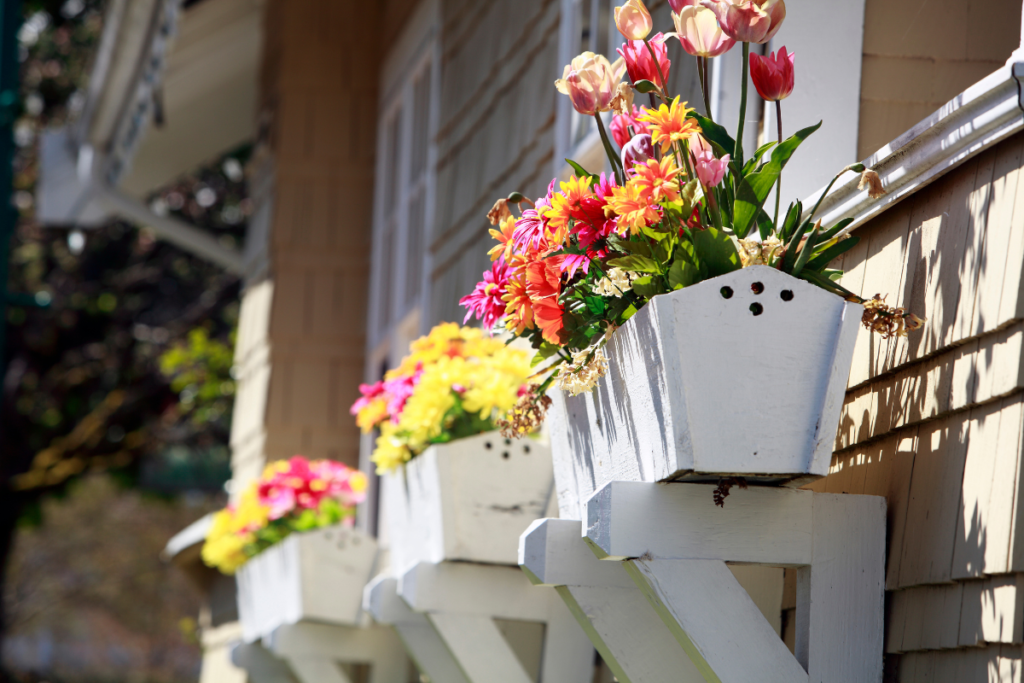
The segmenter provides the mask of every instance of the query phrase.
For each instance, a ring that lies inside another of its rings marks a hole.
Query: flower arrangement
[[[557,186],[553,179],[545,196],[533,201],[516,192],[497,202],[488,216],[497,245],[490,252],[492,267],[462,304],[488,328],[500,324],[532,343],[544,380],[534,384],[500,425],[506,437],[534,429],[547,407],[544,393],[554,380],[571,395],[592,389],[608,366],[602,348],[612,333],[654,297],[751,265],[770,266],[865,307],[863,325],[885,337],[902,336],[921,325],[923,320],[876,297],[867,301],[837,284],[842,272],[828,268],[832,261],[855,245],[859,238],[848,234],[851,218],[826,227],[813,219],[828,189],[846,172],[862,173],[861,184],[873,199],[885,193],[877,174],[856,163],[842,169],[808,213],[799,200],[780,213],[781,173],[800,144],[820,127],[820,122],[783,138],[781,101],[793,92],[795,56],[784,47],[767,57],[750,53],[749,43],[766,43],[777,33],[786,16],[785,0],[670,0],[675,33],[650,35],[654,24],[642,0],[630,0],[614,10],[617,27],[626,39],[615,62],[587,51],[572,60],[555,84],[579,113],[593,116],[613,173],[596,175],[567,159],[575,174]],[[709,116],[707,63],[738,44],[742,45],[743,63],[739,122],[735,137]],[[674,37],[696,61],[704,98],[704,116],[666,91],[670,67],[665,42]],[[747,156],[742,146],[748,78],[765,101],[775,102],[779,134]],[[613,112],[610,127],[618,152],[606,131],[601,112]],[[777,189],[774,211],[764,205],[773,187]],[[635,107],[634,94],[646,95],[650,106]]]
[[[349,525],[354,521],[355,507],[365,499],[367,479],[364,473],[331,460],[310,461],[299,455],[288,460],[273,462],[266,467],[260,479],[251,483],[242,494],[238,503],[216,513],[202,550],[202,561],[226,574],[232,574],[251,558],[295,532],[305,531],[341,523]]]
[[[511,348],[479,329],[462,327],[454,323],[441,323],[426,336],[412,342],[410,352],[397,367],[387,372],[383,380],[371,385],[360,385],[361,396],[350,408],[364,434],[378,428],[380,432],[372,458],[380,473],[390,472],[420,453],[430,445],[474,435],[495,429],[497,418],[508,412],[528,389],[526,383],[531,372],[529,353]]]

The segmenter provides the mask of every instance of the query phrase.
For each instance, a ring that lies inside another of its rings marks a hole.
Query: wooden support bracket
[[[272,654],[286,661],[300,683],[353,683],[338,664],[369,664],[369,683],[407,683],[407,662],[400,640],[392,628],[384,626],[353,627],[304,622],[280,626],[264,639],[264,644]]]
[[[723,508],[714,507],[711,486],[699,484],[654,484],[615,481],[603,486],[587,501],[587,527],[565,520],[540,520],[521,538],[520,563],[533,582],[555,587],[574,612],[621,681],[707,681],[711,683],[804,682],[876,683],[881,680],[885,541],[885,501],[881,497],[825,494],[781,488],[735,489]],[[765,616],[770,613],[742,567],[729,568],[725,562],[798,568],[796,656],[789,652]],[[595,562],[581,551],[585,542],[599,560]],[[573,544],[571,534],[578,529],[584,541]],[[676,662],[684,655],[690,666],[685,668]],[[654,613],[662,628],[652,627]],[[630,577],[633,593],[622,576]],[[647,611],[636,597],[643,596]]]
[[[231,663],[235,666],[244,670],[249,681],[253,683],[295,683],[292,673],[286,663],[269,652],[258,642],[251,643],[239,642],[231,647],[230,654]]]
[[[424,614],[412,610],[397,594],[398,580],[392,576],[380,575],[367,585],[364,592],[364,610],[373,616],[377,623],[393,626],[419,670],[431,680],[440,683],[470,683],[439,634]]]
[[[473,683],[532,683],[537,675],[527,671],[500,630],[495,619],[544,623],[544,636],[539,675],[540,683],[589,683],[593,676],[594,651],[590,641],[557,595],[533,590],[529,581],[517,567],[448,562],[416,564],[400,578],[397,593],[411,609],[424,615],[456,661],[467,679]]]

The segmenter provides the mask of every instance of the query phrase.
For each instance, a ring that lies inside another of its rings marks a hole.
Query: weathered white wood
[[[524,668],[491,618],[477,615],[442,613],[429,613],[428,618],[461,665],[468,678],[475,683],[532,683],[533,677]]]
[[[402,468],[384,477],[385,518],[393,572],[399,576],[419,561],[440,562],[454,560],[515,565],[518,538],[531,522],[543,515],[551,496],[553,481],[550,448],[542,441],[533,439],[509,440],[494,431],[429,448]]]
[[[818,493],[780,488],[735,489],[723,509],[715,508],[710,498],[711,486],[685,483],[655,484],[613,481],[588,500],[587,539],[603,558],[633,558],[624,566],[708,681],[791,680],[795,669],[808,672],[810,681],[876,682],[881,678],[885,557],[885,498],[873,496]],[[726,578],[726,562],[797,566],[796,657],[791,657],[752,599],[731,573]],[[737,655],[744,641],[755,655],[744,658]],[[765,671],[744,670],[752,662],[761,662]],[[700,496],[707,496],[706,505],[699,504]]]
[[[777,633],[763,617],[757,606],[721,560],[686,560],[640,559],[625,563],[627,570],[672,632],[679,644],[707,681],[726,683],[744,683],[748,681],[791,683],[807,680],[807,674],[789,651]]]
[[[245,642],[252,642],[271,633],[280,626],[310,619],[333,624],[358,624],[361,617],[362,588],[372,575],[377,555],[377,541],[357,530],[338,525],[303,533],[296,533],[258,555],[245,564],[237,573],[239,614]]]
[[[474,683],[491,683],[495,681],[518,681],[515,667],[507,666],[507,662],[518,660],[508,641],[501,634],[493,619],[544,622],[544,643],[539,680],[569,683],[588,683],[593,675],[593,646],[555,592],[535,590],[526,575],[516,567],[447,562],[436,564],[422,562],[409,569],[399,580],[397,593],[413,610],[424,613],[442,638],[468,679]]]
[[[231,663],[244,670],[246,675],[251,683],[296,683],[292,672],[284,661],[274,656],[258,643],[248,643],[240,642],[231,647],[230,656]]]
[[[601,559],[622,559],[646,556],[662,559],[713,559],[788,566],[806,565],[811,562],[812,506],[813,493],[805,490],[765,487],[733,488],[723,508],[715,506],[712,494],[714,486],[702,484],[655,484],[613,481],[603,486],[587,503],[585,537]]]
[[[520,566],[535,585],[554,587],[620,683],[702,683],[704,679],[686,655],[676,644],[673,636],[620,563],[599,561],[581,538],[581,523],[574,520],[545,519],[535,522],[520,540]]]
[[[467,679],[441,637],[424,614],[412,611],[397,595],[397,578],[380,575],[364,588],[364,608],[379,623],[393,626],[418,669],[431,680],[440,683],[469,683]]]
[[[280,626],[264,638],[264,644],[273,654],[285,660],[303,683],[350,683],[336,663],[369,664],[369,683],[406,683],[407,660],[397,635],[392,628],[384,626],[353,627],[307,622]]]
[[[593,491],[612,480],[653,482],[693,475],[730,473],[786,479],[807,474],[824,475],[828,468],[862,308],[766,266],[749,267],[654,299],[613,335],[606,348],[610,369],[593,391],[572,398],[556,393],[551,428],[561,518],[582,518],[582,506]],[[749,415],[746,421],[723,417],[722,406],[733,406]],[[771,349],[772,363],[763,363],[762,349]],[[757,383],[740,381],[750,372],[758,375]],[[788,290],[794,295],[791,301],[781,300],[781,293]],[[760,316],[749,310],[754,304],[763,307]],[[761,295],[751,289],[756,282],[764,286]],[[720,291],[727,286],[733,292],[727,300]],[[737,374],[735,380],[724,379],[730,369]]]

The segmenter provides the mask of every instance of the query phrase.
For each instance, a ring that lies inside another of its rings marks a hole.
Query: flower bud
[[[772,53],[767,57],[751,53],[749,57],[750,75],[759,95],[766,101],[779,101],[789,96],[794,88],[794,61],[795,55],[787,52],[785,45],[776,53]]]
[[[654,150],[650,134],[637,134],[622,147],[621,158],[623,166],[626,171],[627,175],[632,175],[635,164],[641,164],[654,157]]]
[[[715,15],[711,10],[701,6],[690,6],[682,8],[680,12],[672,14],[677,36],[683,46],[684,50],[691,55],[706,58],[719,56],[734,47],[735,41],[723,32]]]
[[[629,0],[622,6],[616,7],[614,11],[615,23],[621,34],[628,40],[643,40],[648,36],[653,28],[653,22],[650,14],[642,0]]]

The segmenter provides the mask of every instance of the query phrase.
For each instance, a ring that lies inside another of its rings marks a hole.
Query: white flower
[[[602,296],[621,297],[627,292],[631,290],[632,282],[638,278],[639,274],[630,272],[616,267],[609,269],[605,277],[598,281],[594,286],[594,293]]]
[[[573,396],[589,391],[594,387],[599,379],[608,371],[608,361],[602,349],[598,348],[592,351],[585,349],[574,354],[572,362],[567,364],[559,374],[559,387]],[[590,356],[589,363],[586,359]]]

